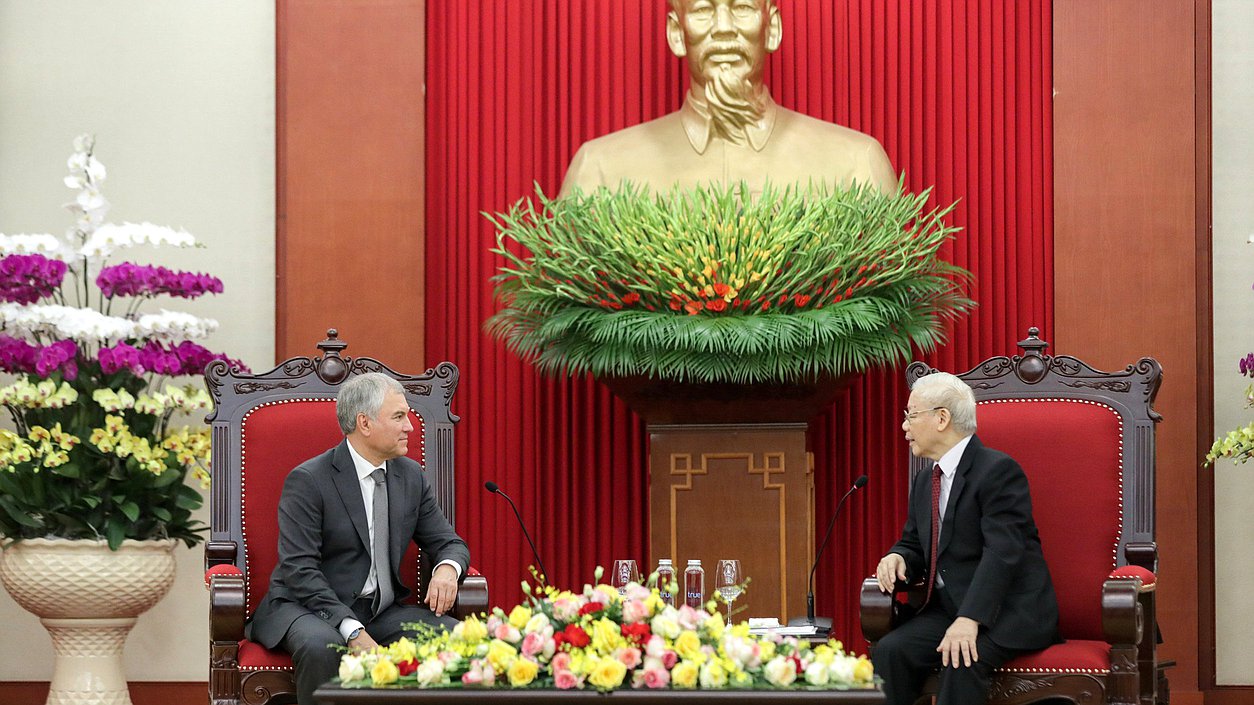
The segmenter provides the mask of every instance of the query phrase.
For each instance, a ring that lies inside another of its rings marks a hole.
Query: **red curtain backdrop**
[[[585,140],[677,110],[687,79],[663,42],[666,0],[431,0],[427,6],[427,358],[454,360],[463,372],[455,409],[462,417],[457,444],[459,529],[471,544],[475,565],[491,577],[494,604],[514,604],[532,557],[507,505],[481,490],[484,480],[494,480],[518,502],[556,585],[576,587],[591,580],[594,566],[622,557],[647,558],[647,459],[643,423],[591,379],[545,379],[484,334],[481,325],[495,309],[489,280],[499,263],[488,251],[496,239],[482,212],[500,212],[539,186],[555,194],[570,157]],[[1053,330],[1050,6],[1045,0],[782,0],[784,46],[770,59],[767,80],[778,103],[879,138],[912,192],[933,186],[936,203],[961,201],[951,220],[964,230],[943,254],[974,273],[973,295],[980,307],[950,331],[948,345],[927,359],[944,370],[964,370],[990,355],[1014,353],[1029,325],[1038,325],[1048,341]],[[815,579],[818,612],[835,616],[834,634],[859,650],[857,586],[899,534],[907,493],[907,458],[898,423],[907,392],[896,369],[870,372],[812,425],[818,517],[823,524],[842,492],[864,471],[872,481],[847,507]]]

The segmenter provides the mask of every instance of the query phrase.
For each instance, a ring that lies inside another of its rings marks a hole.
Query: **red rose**
[[[590,637],[585,630],[574,624],[567,626],[563,632],[565,642],[576,648],[582,648],[590,645]]]
[[[642,647],[647,640],[652,636],[649,624],[645,622],[639,623],[624,625],[620,628],[623,636],[629,640]]]
[[[578,612],[579,615],[586,615],[601,611],[606,607],[602,604],[597,602],[589,602],[581,607]]]
[[[397,665],[398,672],[400,676],[407,676],[413,674],[417,669],[419,664],[414,658],[406,661],[400,662]]]
[[[727,306],[726,301],[720,298],[721,299],[715,299],[710,301],[705,304],[705,308],[710,311],[717,312],[721,312],[725,310]]]

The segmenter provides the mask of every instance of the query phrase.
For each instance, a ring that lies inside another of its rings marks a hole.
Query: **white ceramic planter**
[[[55,653],[54,670],[47,705],[131,705],[121,658],[125,639],[139,615],[157,603],[173,584],[175,565],[172,553],[176,540],[148,541],[125,540],[117,551],[111,551],[104,541],[56,539],[28,539],[5,544],[0,559],[0,580],[19,605],[38,616],[52,638]]]

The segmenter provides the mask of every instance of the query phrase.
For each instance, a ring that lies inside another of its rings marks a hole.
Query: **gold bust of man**
[[[671,0],[665,36],[672,52],[686,61],[691,76],[690,89],[680,111],[588,141],[578,149],[568,169],[559,195],[566,196],[577,186],[586,192],[601,186],[616,187],[625,179],[658,192],[676,186],[689,188],[714,182],[748,183],[754,193],[760,193],[765,182],[847,186],[854,182],[874,184],[887,193],[896,190],[897,177],[881,145],[874,137],[777,106],[763,82],[765,56],[779,48],[783,26],[775,0]]]

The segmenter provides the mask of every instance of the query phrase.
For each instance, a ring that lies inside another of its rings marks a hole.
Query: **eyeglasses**
[[[929,409],[920,410],[912,412],[908,410],[903,410],[903,417],[905,422],[911,422],[919,415],[925,413],[933,412],[944,409],[943,405]]]

